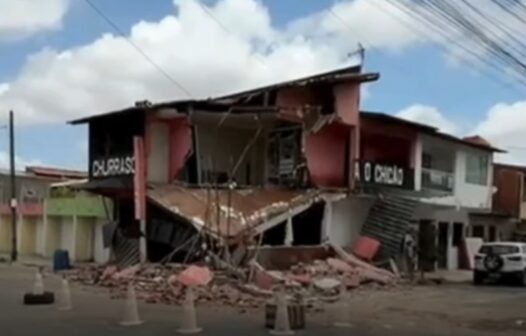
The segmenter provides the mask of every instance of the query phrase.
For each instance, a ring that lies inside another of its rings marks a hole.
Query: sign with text
[[[371,161],[362,161],[360,162],[356,162],[355,171],[355,179],[358,184],[393,187],[407,189],[414,189],[414,169],[399,166],[394,164],[370,162]]]
[[[123,156],[107,157],[93,160],[91,164],[91,176],[97,178],[118,176],[133,175],[135,171],[135,160],[134,156],[131,155],[127,156]]]

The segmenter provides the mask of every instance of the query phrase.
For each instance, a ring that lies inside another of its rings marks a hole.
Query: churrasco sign
[[[118,176],[133,175],[135,171],[135,160],[133,155],[128,156],[124,156],[108,157],[96,159],[92,161],[91,166],[91,176],[95,178],[108,177]]]

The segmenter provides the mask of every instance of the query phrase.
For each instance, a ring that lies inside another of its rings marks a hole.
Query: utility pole
[[[17,259],[17,203],[16,196],[15,163],[14,131],[14,115],[12,109],[9,113],[9,147],[10,169],[10,187],[11,191],[10,196],[11,220],[12,228],[12,241],[11,258],[11,262],[15,262]]]

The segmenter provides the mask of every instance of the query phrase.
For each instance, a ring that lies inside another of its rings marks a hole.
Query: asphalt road
[[[428,287],[410,287],[394,290],[363,293],[352,298],[352,329],[337,329],[326,324],[334,315],[336,307],[331,307],[328,313],[309,314],[307,329],[296,333],[300,335],[446,335],[526,335],[526,290],[522,288],[504,287],[474,287],[470,285],[442,286]],[[57,311],[55,306],[23,306],[22,293],[32,288],[34,270],[19,266],[0,265],[0,329],[2,335],[36,335],[45,336],[66,335],[113,336],[156,335],[175,335],[182,315],[180,307],[139,303],[140,314],[144,324],[133,327],[121,327],[118,322],[122,319],[123,301],[110,299],[107,290],[86,288],[75,285],[71,286],[74,310],[66,312]],[[198,306],[199,325],[204,329],[201,335],[268,335],[263,326],[263,311],[242,314],[230,308]],[[58,278],[46,277],[46,289],[56,290],[60,283]]]

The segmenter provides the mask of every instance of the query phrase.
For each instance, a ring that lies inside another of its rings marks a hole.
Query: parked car
[[[475,285],[482,284],[486,279],[499,280],[511,280],[521,285],[526,286],[526,243],[516,242],[495,242],[493,243],[484,243],[475,256],[475,264],[473,276],[473,281]]]

